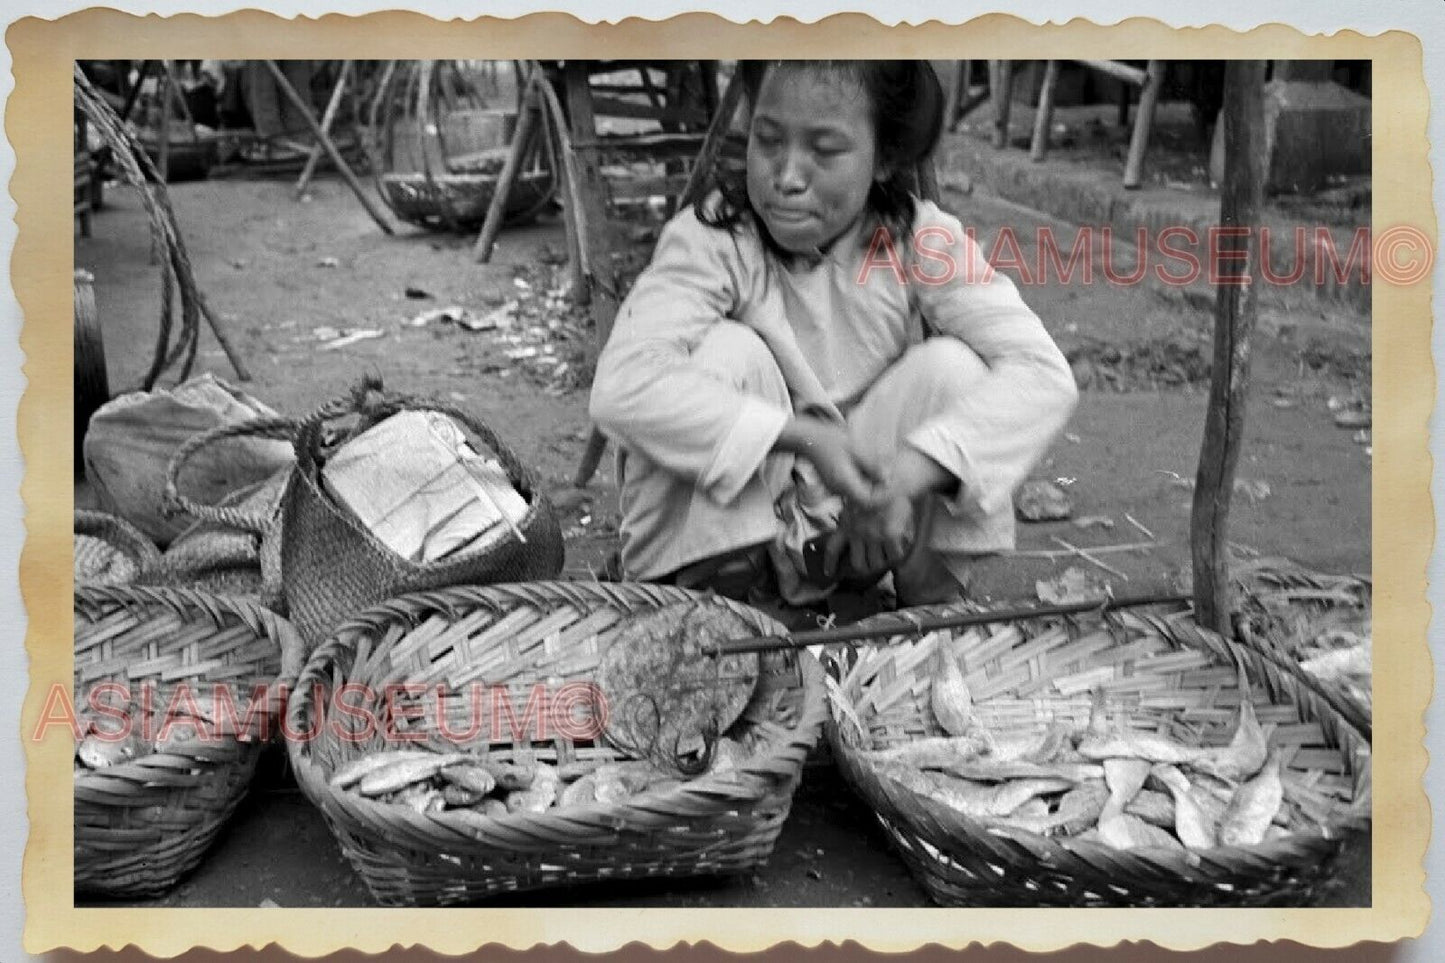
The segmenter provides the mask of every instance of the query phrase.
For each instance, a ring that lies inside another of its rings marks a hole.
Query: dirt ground
[[[616,496],[608,461],[585,492],[569,488],[587,436],[585,375],[588,336],[576,313],[545,296],[563,240],[560,217],[504,232],[493,264],[474,264],[468,239],[399,226],[396,237],[383,236],[341,181],[323,176],[303,202],[293,199],[290,181],[230,179],[172,185],[172,196],[199,283],[252,372],[244,388],[283,413],[303,414],[372,373],[393,390],[439,397],[467,408],[496,429],[557,498],[568,539],[567,574],[585,578],[615,546]],[[1187,582],[1189,507],[1206,406],[1210,290],[1054,283],[1023,291],[1088,383],[1075,418],[1037,473],[1069,491],[1076,516],[1107,519],[1088,529],[1066,522],[1020,526],[1020,551],[1059,553],[981,564],[973,589],[978,596],[1031,600],[1036,581],[1080,565],[1124,592]],[[1371,457],[1368,437],[1334,426],[1329,401],[1368,394],[1370,320],[1285,296],[1264,303],[1255,342],[1246,438],[1230,536],[1244,551],[1287,556],[1319,571],[1370,572]],[[873,822],[830,771],[812,767],[773,861],[753,879],[584,896],[629,905],[887,905],[925,902]],[[164,903],[170,905],[367,904],[316,813],[279,774],[249,804],[213,859]],[[159,274],[148,258],[148,231],[139,200],[117,187],[75,248],[76,266],[92,270],[113,391],[134,388],[150,364],[159,308]],[[950,193],[944,200],[986,239],[1007,226],[1028,237],[1049,218],[979,194]],[[405,324],[424,311],[457,305],[482,318],[509,299],[521,299],[520,320],[510,328],[475,332],[451,323]],[[1367,851],[1354,855],[1331,902],[1357,905],[1369,899]],[[1151,541],[1145,549],[1102,555],[1126,580],[1063,554],[1055,537],[1084,548]],[[656,227],[640,222],[618,227],[633,266],[645,261]],[[199,369],[236,381],[213,338],[203,332]],[[381,334],[334,350],[325,343],[356,330]],[[92,496],[80,485],[78,506]]]

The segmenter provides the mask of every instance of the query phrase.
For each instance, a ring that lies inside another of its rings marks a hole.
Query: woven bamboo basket
[[[161,552],[144,534],[119,516],[97,511],[77,510],[74,519],[75,544],[73,562],[73,573],[76,586],[102,586],[127,584],[136,581],[159,562]]]
[[[394,905],[463,904],[503,893],[618,879],[742,873],[766,861],[790,808],[805,757],[818,740],[825,713],[822,669],[807,653],[765,655],[754,695],[727,734],[757,740],[754,753],[731,773],[713,773],[616,801],[489,817],[446,811],[426,814],[331,787],[329,780],[338,767],[387,746],[381,725],[358,737],[326,724],[317,734],[317,704],[349,685],[348,704],[382,713],[386,705],[381,687],[420,683],[455,697],[476,679],[502,685],[519,708],[542,679],[553,685],[591,681],[606,647],[624,636],[624,618],[700,597],[681,588],[636,584],[542,582],[478,588],[458,587],[392,599],[345,623],[309,657],[288,704],[288,732],[303,735],[287,743],[299,786],[321,810],[345,854],[380,903]],[[494,760],[533,759],[558,763],[615,761],[625,757],[603,742],[574,741],[554,732],[549,739],[517,741],[505,730],[496,743],[483,731],[467,746]],[[763,614],[720,598],[704,603],[762,635],[780,628]],[[435,712],[411,730],[433,748],[456,751],[459,741],[440,732]]]
[[[497,173],[467,172],[392,172],[378,175],[378,186],[384,201],[398,217],[410,223],[435,230],[473,230],[483,222],[498,183]],[[551,198],[555,187],[555,178],[550,170],[520,172],[508,196],[504,217],[507,223],[524,222],[537,215]]]
[[[971,630],[956,645],[977,721],[990,729],[1043,731],[1053,724],[1086,725],[1094,689],[1101,687],[1136,729],[1165,733],[1189,745],[1228,744],[1240,699],[1237,665],[1244,665],[1260,724],[1275,726],[1269,740],[1293,753],[1283,768],[1287,791],[1308,799],[1319,831],[1298,833],[1252,846],[1189,851],[1156,847],[1119,851],[1088,839],[1046,835],[965,815],[888,778],[862,749],[865,737],[876,750],[943,733],[929,707],[937,635],[847,650],[850,659],[830,660],[828,739],[842,772],[855,791],[869,804],[910,870],[938,904],[958,906],[1260,906],[1309,904],[1329,877],[1331,861],[1350,837],[1367,827],[1370,810],[1370,751],[1368,741],[1297,673],[1255,651],[1198,628],[1187,615],[1163,616],[1127,613],[1027,620]]]
[[[280,560],[287,614],[309,646],[319,644],[334,627],[373,604],[400,594],[462,584],[487,584],[553,578],[562,571],[564,551],[560,528],[550,504],[524,465],[490,428],[465,411],[435,402],[369,390],[375,385],[363,384],[354,396],[323,407],[300,423],[294,437],[297,464],[282,498]],[[446,414],[479,438],[497,458],[515,489],[528,502],[529,510],[516,524],[521,537],[501,525],[464,551],[426,563],[414,563],[388,548],[353,515],[336,504],[322,489],[321,468],[336,439],[338,444],[391,415],[406,410],[428,410]],[[343,438],[334,439],[348,420],[352,422]]]
[[[1338,711],[1368,737],[1372,732],[1371,662],[1372,583],[1367,577],[1314,572],[1286,559],[1262,558],[1234,563],[1230,569],[1237,596],[1235,625],[1244,640],[1262,653],[1286,665],[1298,667],[1317,684]],[[1345,657],[1332,662],[1332,655]]]
[[[82,710],[106,683],[122,685],[135,701],[149,688],[151,705],[163,711],[185,686],[192,695],[215,696],[222,685],[236,708],[232,722],[218,721],[216,732],[186,748],[167,741],[165,751],[157,751],[151,741],[131,759],[93,770],[76,763],[74,778],[74,886],[77,894],[135,897],[155,895],[167,890],[197,865],[248,789],[260,751],[280,708],[279,675],[300,652],[299,641],[287,623],[269,611],[246,602],[183,589],[114,587],[78,589],[74,599],[75,706]],[[254,701],[256,686],[267,686],[259,702]],[[164,735],[163,722],[151,731]]]

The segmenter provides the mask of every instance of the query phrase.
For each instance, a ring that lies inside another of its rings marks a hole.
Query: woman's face
[[[778,245],[792,253],[810,253],[826,246],[852,226],[864,210],[871,185],[877,176],[875,132],[866,95],[859,84],[851,79],[813,69],[773,68],[764,77],[752,116],[747,155],[747,182],[750,201]]]

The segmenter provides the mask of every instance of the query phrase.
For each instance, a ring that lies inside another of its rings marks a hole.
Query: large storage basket
[[[251,603],[188,590],[132,587],[78,589],[74,600],[75,705],[82,713],[101,684],[118,684],[138,702],[142,688],[151,689],[151,704],[163,711],[183,685],[194,695],[213,696],[223,686],[236,709],[232,725],[221,720],[216,732],[186,748],[167,741],[165,752],[148,745],[132,759],[94,770],[76,764],[74,776],[74,885],[76,893],[132,897],[155,895],[169,888],[198,864],[247,790],[263,743],[279,720],[280,692],[276,684],[286,659],[299,659],[299,641],[286,621]]]
[[[1344,842],[1369,824],[1370,754],[1368,741],[1302,676],[1248,648],[1198,628],[1187,615],[1121,614],[1044,618],[970,629],[957,649],[978,721],[992,728],[1045,730],[1051,723],[1087,724],[1094,688],[1103,687],[1113,705],[1125,707],[1135,728],[1169,732],[1178,740],[1198,745],[1227,744],[1239,702],[1238,663],[1246,669],[1259,721],[1276,724],[1270,744],[1299,747],[1285,768],[1286,779],[1298,779],[1303,770],[1323,770],[1324,822],[1319,833],[1300,833],[1254,846],[1188,851],[1152,847],[1121,852],[1087,839],[1045,835],[970,817],[902,786],[882,772],[860,745],[856,720],[876,749],[898,745],[922,736],[943,734],[929,707],[937,635],[919,641],[858,647],[830,666],[841,681],[830,683],[828,738],[845,778],[874,812],[910,870],[937,903],[962,906],[1247,906],[1308,904],[1314,900]]]
[[[380,903],[422,905],[464,903],[502,893],[615,879],[745,873],[767,860],[790,806],[805,757],[818,740],[825,712],[822,669],[808,653],[764,655],[757,689],[730,734],[757,734],[758,750],[731,773],[716,772],[612,802],[487,817],[450,811],[425,814],[332,787],[330,777],[343,765],[388,746],[379,724],[363,739],[324,724],[317,733],[318,705],[348,686],[349,713],[385,709],[384,687],[420,683],[457,697],[475,679],[503,685],[518,708],[528,701],[534,683],[591,682],[602,653],[619,637],[626,617],[701,598],[683,589],[653,585],[545,582],[480,588],[459,587],[389,600],[341,626],[307,661],[288,706],[288,750],[299,785],[324,814],[342,850]],[[524,745],[492,744],[489,760],[529,757],[564,764],[581,760],[607,761],[624,757],[604,743],[574,742],[555,733],[551,739]],[[765,635],[780,629],[769,617],[721,598],[703,602]],[[434,719],[413,728],[432,745],[454,751],[456,741],[441,736]],[[485,733],[472,748],[488,751]]]
[[[367,392],[354,399],[326,406],[300,423],[295,435],[296,467],[282,497],[280,560],[287,615],[309,645],[317,645],[335,626],[373,604],[400,594],[462,584],[487,584],[553,578],[562,571],[564,552],[561,530],[551,506],[525,466],[488,426],[460,409],[421,399]],[[414,563],[388,548],[351,513],[336,504],[322,489],[321,467],[339,420],[358,414],[352,435],[404,410],[432,410],[448,415],[476,435],[496,456],[513,486],[530,506],[516,526],[522,537],[502,525],[464,550],[428,563]]]

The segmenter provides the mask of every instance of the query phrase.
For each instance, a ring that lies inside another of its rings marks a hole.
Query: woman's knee
[[[987,373],[987,365],[973,349],[960,340],[950,337],[934,337],[910,348],[896,364],[901,374],[906,373],[907,381],[920,386],[941,387],[966,387]]]
[[[767,397],[787,398],[787,388],[774,356],[764,340],[752,329],[741,323],[728,321],[712,325],[692,353],[691,358],[693,363],[737,388]]]

